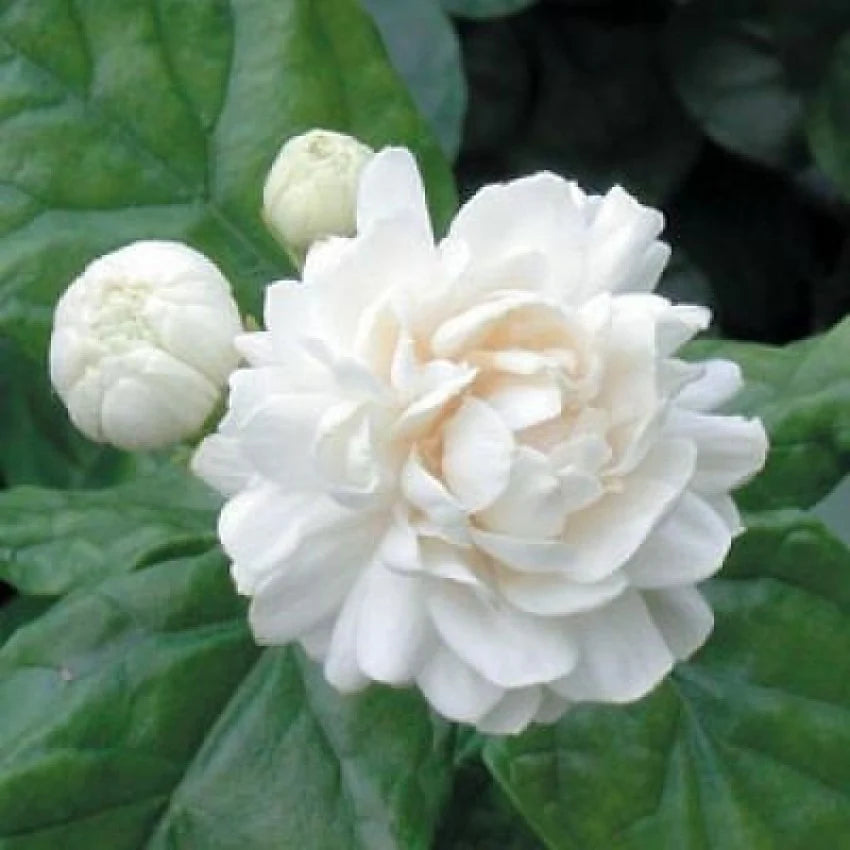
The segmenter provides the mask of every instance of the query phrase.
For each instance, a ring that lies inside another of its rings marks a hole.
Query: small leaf
[[[577,706],[557,726],[538,728],[516,738],[491,739],[484,749],[485,761],[524,815],[553,850],[646,850],[650,848],[749,850],[801,850],[841,846],[850,829],[850,595],[850,552],[815,520],[791,510],[758,518],[749,532],[739,540],[721,577],[709,583],[708,594],[717,616],[716,632],[693,661],[679,666],[672,678],[641,702],[627,707]]]

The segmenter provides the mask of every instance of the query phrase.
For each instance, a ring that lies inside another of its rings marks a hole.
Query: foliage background
[[[850,465],[850,293],[850,5],[841,0],[361,0],[151,0],[4,0],[0,10],[0,578],[0,850],[162,848],[182,850],[326,848],[677,850],[842,847],[850,832],[850,556],[850,498],[840,484]],[[213,537],[214,500],[179,472],[173,456],[133,459],[88,443],[72,431],[46,380],[45,355],[51,308],[63,286],[95,255],[137,237],[181,238],[209,252],[231,275],[244,308],[257,314],[262,284],[289,271],[255,214],[262,175],[282,138],[317,124],[355,132],[373,144],[408,143],[424,165],[434,215],[444,223],[455,205],[450,161],[461,198],[486,183],[548,167],[600,191],[617,182],[666,212],[674,257],[661,288],[673,297],[712,305],[717,338],[697,344],[695,355],[720,349],[742,361],[749,383],[737,407],[764,416],[775,446],[767,472],[742,495],[752,526],[709,593],[720,618],[710,645],[647,700],[626,709],[581,708],[556,727],[491,742],[432,719],[414,696],[375,689],[360,700],[339,702],[299,654],[253,647]]]

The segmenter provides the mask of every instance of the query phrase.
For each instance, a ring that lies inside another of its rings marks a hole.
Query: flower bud
[[[300,267],[310,246],[315,242],[329,236],[352,236],[356,231],[355,214],[358,181],[361,171],[374,152],[351,136],[329,131],[316,129],[290,139],[283,145],[268,174],[263,192],[263,217],[272,232],[285,248],[293,262]]]
[[[226,279],[212,262],[193,249],[176,242],[139,241],[97,259],[70,285],[57,304],[50,347],[50,376],[76,427],[94,441],[108,443],[127,450],[155,449],[197,434],[217,403],[221,389],[239,359],[232,342],[241,329],[239,313]]]

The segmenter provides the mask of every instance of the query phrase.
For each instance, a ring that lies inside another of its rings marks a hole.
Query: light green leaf
[[[681,850],[807,850],[841,846],[850,831],[850,591],[850,552],[815,520],[793,511],[760,517],[737,545],[721,577],[709,583],[707,592],[717,616],[716,630],[703,650],[646,699],[630,707],[576,707],[557,726],[538,728],[519,737],[490,740],[483,751],[491,770],[525,816],[553,850],[647,850],[654,847]]]
[[[257,314],[263,285],[287,272],[285,258],[259,219],[260,196],[265,173],[284,139],[315,126],[352,132],[374,147],[396,142],[412,148],[422,164],[436,217],[444,221],[454,204],[452,178],[441,152],[387,60],[376,31],[356,0],[144,0],[88,0],[71,4],[64,0],[9,0],[0,11],[0,115],[3,125],[0,159],[0,329],[42,353],[56,295],[92,258],[134,238],[179,238],[210,255],[233,281],[244,310]]]
[[[461,63],[460,46],[453,26],[437,0],[361,0],[364,7],[372,16],[384,40],[387,50],[395,68],[406,83],[419,109],[426,118],[447,156],[453,158],[458,154],[466,105],[466,83]]]
[[[442,4],[447,11],[460,17],[476,19],[487,19],[516,13],[526,9],[535,4],[538,0],[442,0]]]
[[[166,467],[159,472],[138,478],[116,487],[86,492],[63,492],[39,488],[21,487],[0,492],[0,578],[15,586],[20,592],[39,595],[59,595],[81,585],[95,583],[116,572],[129,572],[151,559],[207,548],[215,541],[214,512],[218,502],[206,487],[174,467]]]
[[[19,628],[0,650],[0,849],[7,850],[269,850],[300,848],[316,850],[427,850],[449,779],[450,734],[413,693],[374,688],[355,698],[333,693],[314,666],[297,651],[257,649],[246,630],[244,606],[233,591],[225,560],[216,547],[161,560],[70,593],[42,616]]]
[[[850,469],[850,321],[850,317],[829,332],[782,348],[717,340],[694,344],[689,349],[689,356],[698,359],[719,355],[734,360],[742,367],[746,382],[744,390],[730,403],[735,412],[760,416],[768,429],[771,445],[766,467],[739,495],[740,504],[752,510],[793,506],[810,507],[826,495]]]

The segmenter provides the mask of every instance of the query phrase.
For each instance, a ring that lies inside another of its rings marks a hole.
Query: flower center
[[[112,351],[122,351],[135,347],[141,342],[156,342],[156,333],[145,315],[145,305],[150,297],[151,287],[148,283],[133,281],[121,280],[106,282],[99,293],[91,322],[91,328],[101,342]]]

